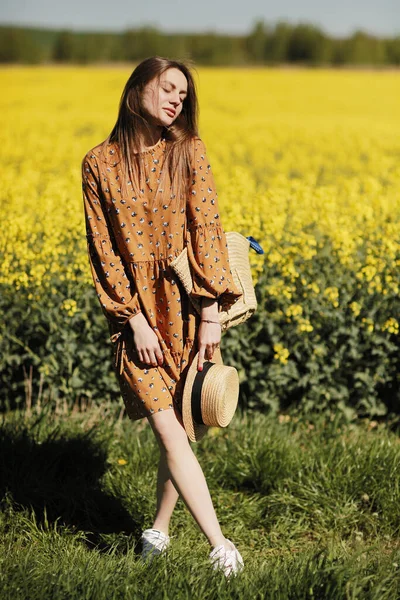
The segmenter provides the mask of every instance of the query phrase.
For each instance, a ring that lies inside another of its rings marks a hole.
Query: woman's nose
[[[180,104],[181,100],[179,94],[175,95],[174,95],[172,99],[170,101],[174,106],[178,106]]]

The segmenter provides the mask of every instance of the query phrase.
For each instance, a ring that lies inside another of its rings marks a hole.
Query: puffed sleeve
[[[112,331],[121,331],[128,320],[134,315],[141,311],[136,289],[132,289],[133,285],[126,274],[124,264],[116,246],[115,239],[102,205],[102,196],[99,171],[95,154],[87,153],[82,162],[82,183],[86,228],[87,247],[94,284],[103,312],[112,326]]]
[[[193,282],[192,296],[199,298],[218,298],[220,306],[227,310],[242,294],[234,284],[230,267],[226,237],[219,214],[217,195],[214,181],[204,144],[200,138],[194,139],[192,181],[187,207],[187,240],[188,256]]]

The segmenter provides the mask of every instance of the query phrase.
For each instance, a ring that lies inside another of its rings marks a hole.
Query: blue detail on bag
[[[247,236],[246,240],[247,239],[248,239],[250,243],[250,247],[254,249],[258,254],[264,254],[264,251],[260,244],[251,236]]]

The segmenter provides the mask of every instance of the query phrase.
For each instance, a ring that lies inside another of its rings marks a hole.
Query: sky
[[[49,28],[68,28],[76,30],[107,31],[120,31],[130,27],[134,28],[145,25],[153,25],[166,32],[181,31],[193,32],[208,31],[236,34],[248,33],[259,18],[272,25],[279,20],[284,20],[291,23],[306,22],[314,24],[325,30],[328,34],[336,36],[345,36],[358,29],[382,36],[400,35],[400,0],[210,0],[108,0],[0,0],[0,23],[39,26]]]

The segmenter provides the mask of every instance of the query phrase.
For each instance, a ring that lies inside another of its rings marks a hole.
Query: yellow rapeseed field
[[[297,319],[300,331],[310,331],[312,327],[299,304],[290,304],[294,282],[300,277],[308,296],[323,294],[334,307],[338,306],[338,289],[333,285],[321,290],[315,281],[308,281],[302,267],[316,254],[321,236],[328,236],[342,266],[351,269],[371,293],[398,295],[399,291],[400,243],[400,80],[397,72],[366,71],[243,69],[199,69],[197,75],[200,100],[200,133],[206,144],[216,180],[225,230],[235,229],[258,239],[264,247],[268,264],[277,266],[284,277],[271,277],[267,284],[268,295],[288,298],[287,318]],[[51,292],[55,277],[65,283],[66,297],[61,308],[71,315],[77,310],[76,283],[91,283],[86,248],[80,176],[81,159],[87,150],[105,138],[115,122],[120,95],[131,68],[39,67],[21,67],[0,69],[2,93],[0,103],[2,233],[0,251],[0,282],[28,290],[33,300]],[[389,315],[384,327],[392,333],[398,332],[398,315]],[[253,255],[254,274],[261,272],[263,258]],[[277,344],[276,357],[285,363],[287,350]],[[354,301],[350,307],[356,316],[362,308]]]

